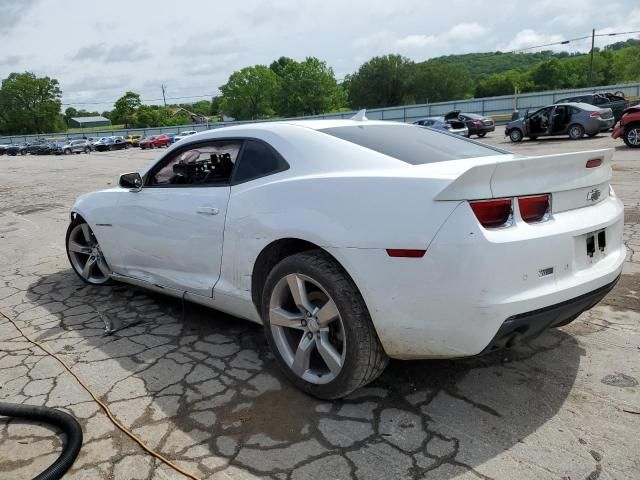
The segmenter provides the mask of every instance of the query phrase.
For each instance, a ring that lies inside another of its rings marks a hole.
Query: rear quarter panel
[[[308,241],[326,249],[380,249],[393,248],[426,249],[438,230],[459,202],[435,202],[432,197],[451,181],[449,179],[436,179],[349,175],[286,178],[286,172],[232,187],[226,223],[221,281],[224,289],[237,291],[236,295],[245,295],[251,291],[251,276],[255,260],[264,247],[277,239],[294,238]]]

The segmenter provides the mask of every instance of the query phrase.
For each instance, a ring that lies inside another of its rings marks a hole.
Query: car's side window
[[[289,168],[288,163],[271,147],[265,143],[257,140],[248,139],[245,142],[233,176],[232,183],[237,184],[268,175],[283,171]]]
[[[179,151],[163,160],[160,165],[153,169],[147,182],[147,186],[156,187],[167,187],[200,186],[205,185],[214,186],[229,185],[232,174],[242,143],[239,139],[232,141],[218,141],[199,144]]]

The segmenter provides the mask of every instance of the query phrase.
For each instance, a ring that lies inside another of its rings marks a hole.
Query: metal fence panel
[[[372,119],[412,122],[428,116],[442,115],[452,110],[459,110],[469,113],[476,113],[489,116],[493,115],[510,114],[514,108],[514,95],[481,98],[426,104],[367,109],[367,118]],[[584,94],[603,92],[623,92],[625,96],[640,97],[640,83],[631,83],[578,89],[528,93],[520,94],[517,99],[517,108],[521,110],[542,108],[564,98]],[[151,135],[163,133],[178,133],[189,130],[203,131],[235,124],[251,123],[251,120],[242,122],[220,122],[140,129],[106,129],[98,131],[84,133],[86,137],[98,137],[119,135],[124,136],[132,134]],[[51,133],[38,135],[20,135],[0,137],[0,144],[11,143],[23,143],[45,138],[53,138],[64,139],[82,137],[82,133]],[[303,118],[328,119],[349,118],[354,115],[355,111],[322,114]],[[269,119],[273,121],[279,119]]]

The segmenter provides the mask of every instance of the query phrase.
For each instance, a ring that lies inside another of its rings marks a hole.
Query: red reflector
[[[526,197],[518,198],[518,203],[522,219],[526,222],[537,222],[542,220],[547,212],[549,207],[549,195],[540,195],[538,196]]]
[[[586,162],[586,168],[593,168],[598,167],[602,164],[602,160],[601,158],[597,158],[595,159],[591,159]]]
[[[390,257],[395,257],[416,258],[422,258],[425,254],[427,250],[405,249],[387,249],[386,251]]]
[[[511,199],[498,199],[494,200],[472,201],[469,203],[475,215],[479,221],[484,227],[491,228],[499,227],[505,224],[508,220],[511,213],[511,207],[512,203]]]

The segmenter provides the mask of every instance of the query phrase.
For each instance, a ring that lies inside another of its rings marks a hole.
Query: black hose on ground
[[[58,480],[68,471],[74,462],[81,448],[83,436],[81,427],[74,417],[64,412],[48,407],[30,405],[6,403],[0,402],[0,416],[15,417],[19,417],[31,421],[38,421],[59,427],[63,430],[66,435],[66,441],[61,454],[56,461],[52,464],[44,471],[35,477],[34,480]]]

